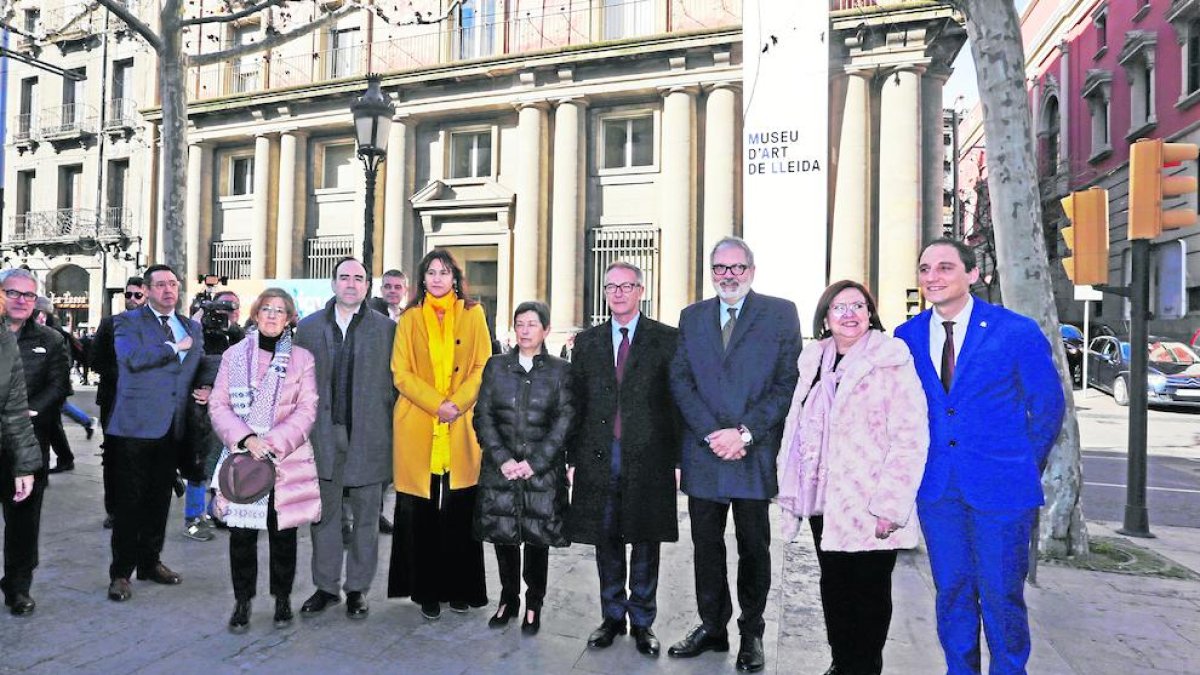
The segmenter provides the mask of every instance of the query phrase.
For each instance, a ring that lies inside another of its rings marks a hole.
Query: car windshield
[[[1200,359],[1189,347],[1180,342],[1152,342],[1148,345],[1149,349],[1149,361],[1155,363],[1168,363],[1184,365],[1191,365],[1197,363]]]

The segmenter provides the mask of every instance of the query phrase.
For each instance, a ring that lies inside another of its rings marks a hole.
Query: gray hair
[[[725,248],[735,247],[740,249],[745,253],[746,263],[749,267],[754,267],[754,254],[746,241],[740,237],[732,236],[725,236],[713,246],[709,256],[710,266],[717,252]]]
[[[56,310],[53,303],[47,296],[39,296],[36,301],[35,305],[36,309],[50,315]]]
[[[644,275],[642,269],[632,263],[622,260],[618,260],[610,263],[605,269],[604,274],[605,278],[613,269],[622,269],[630,271],[634,273],[638,284],[641,285],[644,283]]]
[[[30,270],[23,268],[11,268],[0,271],[0,285],[6,282],[10,279],[15,278],[27,279],[33,282],[36,288],[40,287],[38,279]]]

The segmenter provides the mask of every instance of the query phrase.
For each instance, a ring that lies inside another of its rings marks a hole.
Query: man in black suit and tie
[[[668,385],[669,366],[676,347],[678,331],[640,314],[640,301],[644,290],[642,271],[630,263],[614,262],[605,270],[604,293],[612,319],[576,336],[572,365],[572,392],[577,404],[577,436],[569,446],[568,460],[573,472],[573,499],[567,522],[572,541],[595,545],[601,592],[602,625],[589,636],[589,647],[605,648],[627,630],[627,618],[639,653],[658,656],[660,645],[651,627],[656,615],[656,596],[661,543],[678,540],[675,470],[678,460],[678,415]]]
[[[680,318],[680,341],[671,368],[671,389],[685,421],[681,454],[682,489],[689,497],[688,507],[692,533],[697,601],[701,624],[668,650],[671,657],[694,657],[706,651],[728,651],[727,624],[733,613],[726,570],[725,525],[732,509],[739,554],[737,586],[741,640],[736,666],[739,671],[756,672],[766,666],[763,652],[764,610],[771,582],[769,504],[777,492],[776,461],[784,421],[798,380],[797,362],[801,345],[801,330],[795,305],[787,300],[754,293],[750,289],[755,273],[753,253],[744,240],[732,236],[717,242],[710,255],[712,282],[718,296],[684,308]]]

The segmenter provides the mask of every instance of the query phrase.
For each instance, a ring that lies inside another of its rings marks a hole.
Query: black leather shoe
[[[495,614],[489,618],[488,625],[491,628],[501,628],[507,625],[511,618],[515,617],[519,612],[519,602],[506,602],[502,603]]]
[[[435,602],[421,603],[421,613],[424,618],[431,621],[440,619],[441,609],[440,602]]]
[[[36,603],[27,593],[17,592],[12,595],[11,598],[6,598],[5,603],[10,607],[10,611],[13,616],[25,616],[33,613],[36,607]]]
[[[291,608],[289,596],[277,596],[275,602],[275,610],[273,619],[275,628],[280,629],[287,628],[292,624],[294,615]]]
[[[111,580],[108,590],[108,598],[113,601],[118,602],[124,602],[130,599],[132,595],[129,579],[125,578],[116,578]]]
[[[660,653],[661,648],[660,643],[652,629],[648,627],[644,628],[636,626],[631,626],[630,632],[635,641],[637,651],[645,655],[657,657]]]
[[[181,583],[181,577],[175,572],[160,562],[152,568],[148,570],[140,568],[137,572],[137,578],[140,580],[149,580],[155,583],[165,585],[177,585]]]
[[[358,620],[367,619],[369,612],[369,606],[362,592],[358,591],[354,591],[347,594],[347,602],[346,611],[349,618]]]
[[[692,629],[684,639],[671,646],[668,651],[668,656],[676,658],[691,658],[708,651],[725,652],[729,650],[728,634],[724,632],[718,633],[712,632],[702,624]]]
[[[450,610],[459,613],[467,613],[470,609],[470,605],[465,601],[451,601],[448,603]]]
[[[610,646],[617,635],[624,635],[627,631],[627,627],[624,621],[605,619],[600,626],[591,633],[588,639],[588,646],[592,648],[606,648]]]
[[[380,514],[379,523],[379,534],[386,535],[392,535],[394,530],[393,524],[384,516]]]
[[[249,621],[251,610],[251,602],[248,600],[244,601],[236,601],[235,606],[228,624],[228,628],[231,633],[240,634],[247,632],[249,628]]]
[[[743,672],[757,672],[763,670],[765,663],[765,657],[763,648],[762,637],[750,635],[742,635],[740,647],[736,661],[736,670]]]
[[[540,609],[528,609],[526,616],[523,620],[521,630],[523,634],[532,636],[537,634],[540,629]],[[529,612],[533,614],[532,621],[528,617]]]
[[[103,529],[113,529],[113,517],[111,514],[107,514],[103,523]]]
[[[340,596],[318,589],[304,602],[300,610],[301,617],[312,617],[324,611],[328,607],[340,603]]]

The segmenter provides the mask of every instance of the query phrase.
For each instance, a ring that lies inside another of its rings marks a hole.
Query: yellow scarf
[[[427,293],[422,304],[422,314],[429,338],[429,351],[434,374],[434,385],[438,392],[447,397],[450,393],[451,379],[454,367],[455,327],[454,318],[457,295],[452,291],[441,297],[437,298]],[[433,435],[431,451],[431,473],[435,475],[444,475],[450,471],[450,448],[449,425],[439,421],[435,415],[433,419]],[[442,312],[442,319],[438,319],[438,312]]]

